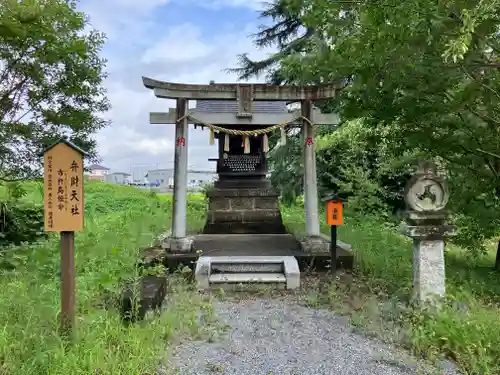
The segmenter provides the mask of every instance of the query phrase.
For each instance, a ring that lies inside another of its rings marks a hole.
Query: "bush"
[[[21,184],[8,184],[1,186],[2,192],[0,199],[0,248],[12,245],[19,245],[24,242],[31,243],[46,237],[44,233],[44,207],[40,200],[36,202],[23,200],[29,193]]]
[[[104,309],[101,304],[103,295],[118,295],[123,281],[137,278],[136,267],[139,249],[149,245],[153,237],[169,227],[171,211],[169,202],[153,194],[145,193],[133,188],[90,183],[85,185],[86,214],[84,231],[75,234],[75,256],[77,292],[77,320],[74,345],[67,347],[58,334],[59,296],[59,237],[50,234],[47,241],[12,248],[8,253],[15,254],[17,268],[10,270],[0,270],[0,319],[2,326],[0,333],[0,374],[19,375],[36,375],[40,374],[63,375],[69,374],[84,375],[92,374],[121,375],[156,373],[165,352],[165,342],[180,335],[194,333],[198,330],[197,324],[200,309],[207,309],[196,292],[173,276],[169,277],[169,302],[167,310],[160,317],[147,319],[147,323],[124,327],[117,311]],[[40,204],[42,195],[35,191],[24,196],[24,201],[32,200],[32,204]],[[187,211],[190,217],[199,216],[198,212]]]

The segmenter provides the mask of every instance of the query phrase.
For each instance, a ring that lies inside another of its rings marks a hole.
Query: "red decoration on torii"
[[[176,146],[185,146],[185,139],[184,137],[180,137],[176,139]]]
[[[313,144],[313,140],[312,137],[307,137],[305,141],[306,146],[307,145],[311,145]]]

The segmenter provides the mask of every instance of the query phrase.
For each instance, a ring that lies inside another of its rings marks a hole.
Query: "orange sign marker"
[[[334,201],[328,201],[326,207],[326,215],[327,215],[326,219],[328,225],[331,226],[339,226],[343,224],[343,204],[342,202],[337,200],[332,200]]]

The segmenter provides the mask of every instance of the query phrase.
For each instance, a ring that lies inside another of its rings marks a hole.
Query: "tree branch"
[[[500,93],[499,93],[495,90],[480,80],[479,80],[472,75],[466,68],[463,64],[462,67],[462,69],[467,76],[478,83],[485,88],[491,92],[500,100]]]
[[[458,113],[459,118],[461,119],[465,126],[465,128],[469,133],[474,140],[478,147],[475,151],[479,150],[479,147],[482,147],[480,140],[476,137],[472,130],[468,128],[467,123],[463,117],[462,113]],[[483,158],[483,159],[490,170],[494,175],[496,177],[500,176],[499,175],[497,170],[493,165],[489,159],[490,158]],[[471,150],[462,145],[458,145],[467,152],[473,155],[477,155]]]
[[[500,122],[497,120],[488,116],[489,115],[482,114],[473,109],[469,106],[465,106],[466,109],[474,115],[489,125],[493,125],[491,124],[492,122],[494,126],[500,126]]]
[[[480,152],[498,159],[500,160],[500,155],[498,155],[494,153],[487,151],[477,148],[476,151]]]

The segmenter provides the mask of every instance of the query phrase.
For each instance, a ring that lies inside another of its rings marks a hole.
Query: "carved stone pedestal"
[[[166,250],[172,253],[180,253],[193,251],[193,238],[190,236],[182,238],[171,238],[173,237],[168,238],[162,243],[162,247]]]
[[[453,236],[453,228],[446,223],[447,216],[444,212],[436,214],[428,214],[409,212],[407,217],[408,225],[404,225],[402,229],[402,233],[413,239],[413,298],[420,304],[435,302],[444,297],[446,292],[445,281],[445,276],[444,239],[449,236]]]
[[[215,184],[214,188],[207,192],[207,197],[209,201],[209,210],[206,224],[204,230],[204,234],[284,234],[286,231],[282,221],[279,206],[278,196],[268,180],[253,181],[249,180],[248,182],[242,181],[220,181]]]

